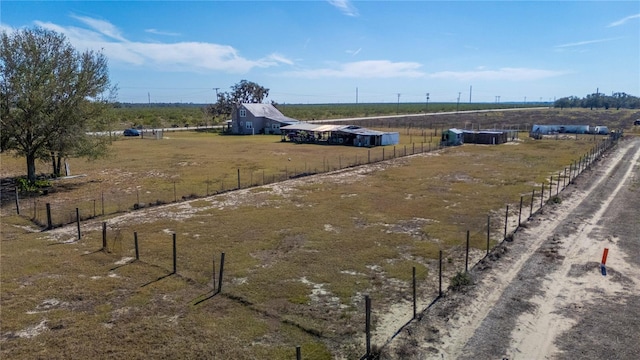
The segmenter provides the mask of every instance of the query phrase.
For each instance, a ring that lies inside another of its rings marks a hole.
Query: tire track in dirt
[[[549,351],[538,351],[541,356],[531,355],[540,348],[540,339],[532,339],[530,334],[540,334],[547,337],[542,343],[551,344],[562,329],[548,334],[548,326],[558,326],[562,321],[552,322],[535,320],[556,316],[554,308],[543,308],[555,298],[564,298],[564,305],[572,303],[583,297],[583,292],[570,293],[563,291],[563,283],[556,290],[547,279],[549,273],[566,274],[576,266],[587,262],[574,261],[563,264],[563,259],[573,255],[567,251],[583,255],[597,266],[599,259],[597,254],[588,252],[574,246],[575,240],[563,238],[568,234],[583,236],[596,232],[596,222],[606,214],[609,193],[600,192],[602,188],[619,190],[632,173],[631,166],[623,161],[632,158],[634,163],[640,155],[640,139],[622,141],[576,180],[576,185],[572,185],[562,193],[562,204],[548,205],[533,217],[517,232],[514,242],[506,243],[498,261],[491,260],[483,267],[475,268],[472,272],[478,284],[461,294],[449,293],[428,312],[422,322],[410,331],[414,333],[399,337],[397,348],[402,348],[405,343],[418,348],[411,351],[421,359],[544,358]],[[602,277],[596,269],[594,275],[598,281]],[[572,279],[578,286],[585,279]],[[564,329],[573,324],[567,319]],[[602,247],[597,244],[597,250],[601,255]]]
[[[598,239],[597,228],[607,213],[616,213],[609,207],[632,175],[633,168],[640,158],[640,149],[629,144],[623,152],[617,154],[600,180],[590,188],[589,194],[596,201],[603,198],[599,208],[588,217],[584,219],[578,229],[564,239],[559,252],[566,254],[561,265],[544,280],[543,287],[547,290],[531,301],[538,306],[535,311],[521,315],[517,322],[517,327],[524,330],[512,332],[511,346],[507,354],[524,354],[524,358],[545,358],[557,352],[554,342],[556,337],[573,326],[575,321],[559,313],[570,306],[581,308],[586,303],[592,301],[601,290],[606,294],[615,294],[623,291],[623,285],[619,282],[613,282],[598,273],[598,259],[604,247],[612,248],[612,253],[620,254],[614,241],[603,244]],[[591,268],[586,280],[582,278],[578,279],[571,275],[571,269],[585,264],[591,264]],[[615,186],[609,193],[608,188],[599,194],[591,194],[599,189],[602,182],[615,181]],[[622,165],[626,170],[621,168],[616,172],[622,174],[614,177],[611,173],[624,158],[628,158],[634,152],[630,161]],[[620,266],[623,259],[615,258],[616,266]],[[638,283],[634,287],[638,292]],[[515,359],[518,355],[509,357]]]

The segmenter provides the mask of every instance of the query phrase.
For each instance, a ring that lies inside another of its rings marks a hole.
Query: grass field
[[[57,217],[74,219],[76,206],[91,218],[95,199],[98,215],[103,192],[108,213],[129,210],[135,203],[172,202],[183,197],[194,199],[82,222],[82,239],[77,241],[74,225],[46,232],[30,231],[31,199],[25,201],[23,216],[15,216],[15,206],[9,201],[2,207],[2,327],[0,343],[2,358],[232,358],[236,359],[295,358],[295,346],[300,345],[304,359],[355,358],[364,353],[364,293],[373,298],[375,331],[385,334],[385,314],[396,304],[406,304],[411,294],[412,269],[416,267],[420,305],[427,305],[437,294],[437,257],[444,250],[446,278],[464,269],[464,244],[469,230],[474,259],[484,253],[487,217],[491,220],[491,244],[502,240],[506,204],[510,205],[512,222],[522,195],[527,215],[531,193],[560,173],[602,141],[600,137],[587,136],[533,141],[525,136],[515,143],[496,146],[467,145],[401,158],[406,144],[410,155],[414,145],[405,142],[407,127],[400,127],[402,143],[396,147],[397,158],[348,170],[338,170],[370,157],[380,160],[383,148],[368,149],[283,143],[275,136],[236,137],[205,133],[166,133],[163,140],[121,139],[114,142],[112,158],[92,162],[71,160],[72,173],[87,176],[57,182],[49,195],[34,200],[38,203],[50,202]],[[20,175],[23,163],[1,153],[2,178]],[[214,296],[212,279],[225,252],[223,292]],[[322,172],[335,169],[335,173],[277,183],[268,181],[303,172]],[[172,234],[177,238],[177,274],[172,274]],[[108,222],[108,251],[102,251],[102,221]],[[242,190],[204,197],[217,191],[237,187],[238,168]],[[140,261],[134,261],[133,232],[140,243]],[[392,158],[393,147],[385,147],[385,158]],[[415,137],[423,137],[423,129],[416,128]]]

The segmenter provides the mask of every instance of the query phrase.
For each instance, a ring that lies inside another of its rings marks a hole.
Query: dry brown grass
[[[74,225],[46,233],[24,231],[27,219],[11,215],[11,203],[3,209],[2,235],[2,355],[13,358],[117,357],[122,358],[168,357],[227,358],[293,358],[296,345],[301,345],[304,359],[324,359],[341,354],[347,359],[362,356],[363,294],[370,294],[374,300],[374,319],[378,329],[386,308],[410,297],[411,268],[417,268],[420,298],[428,303],[436,295],[438,251],[445,251],[447,278],[464,268],[464,236],[469,229],[476,258],[486,244],[486,216],[492,216],[492,243],[501,240],[505,205],[515,208],[524,194],[527,215],[530,191],[583,155],[598,142],[591,137],[563,141],[524,139],[515,145],[487,146],[466,145],[434,153],[397,159],[351,172],[293,180],[135,212],[111,219],[107,217],[82,223],[83,238],[76,242]],[[142,203],[164,196],[171,202],[174,178],[177,188],[221,178],[230,188],[240,166],[266,176],[282,174],[282,169],[325,168],[358,156],[366,159],[369,149],[286,144],[271,136],[235,137],[196,133],[171,133],[163,141],[128,139],[115,142],[113,158],[95,163],[72,161],[74,172],[87,174],[45,198],[58,206],[96,197],[96,192],[130,195],[117,201],[124,210],[137,201],[135,191],[139,188]],[[212,297],[212,267],[219,266],[220,252],[226,255],[223,293]],[[172,275],[172,233],[178,234],[178,275]],[[102,252],[101,221],[108,221],[109,252]],[[138,234],[141,262],[118,261],[134,257],[133,232]],[[40,324],[45,331],[30,339],[22,331]],[[11,174],[9,161],[3,153],[3,175]],[[186,191],[205,196],[206,187]]]

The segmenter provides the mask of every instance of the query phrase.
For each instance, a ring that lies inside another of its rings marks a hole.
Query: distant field
[[[171,357],[252,359],[257,358],[295,358],[295,345],[301,345],[304,359],[355,358],[363,354],[364,293],[373,298],[375,341],[383,341],[388,334],[385,315],[401,305],[408,320],[412,267],[417,269],[419,305],[424,308],[437,294],[437,256],[444,250],[446,279],[464,268],[463,245],[468,230],[475,260],[485,252],[488,216],[491,221],[491,245],[502,240],[506,205],[510,205],[512,222],[517,216],[517,206],[522,195],[527,215],[532,192],[558,175],[604,140],[598,136],[572,136],[535,141],[522,134],[518,142],[497,146],[467,145],[405,157],[424,146],[434,148],[438,130],[431,126],[405,123],[393,128],[401,133],[401,144],[395,147],[396,159],[314,177],[269,184],[301,173],[322,172],[381,159],[383,148],[361,148],[281,143],[278,136],[226,136],[201,132],[165,133],[163,140],[121,138],[114,142],[112,157],[93,162],[71,159],[71,173],[87,176],[58,181],[49,195],[24,200],[21,217],[16,216],[13,202],[2,200],[2,358],[89,358],[110,356],[120,358]],[[75,224],[45,233],[27,231],[33,211],[40,220],[45,202],[51,202],[56,220],[73,222],[77,206],[84,218],[98,216],[82,224],[82,240],[76,241]],[[505,113],[491,114],[485,122],[512,124],[531,122],[546,114],[546,120],[604,121],[580,112],[522,114],[518,116]],[[221,252],[226,254],[223,294],[212,297],[212,269],[218,267]],[[1,153],[2,179],[23,174],[24,162]],[[175,232],[178,243],[178,274],[172,276],[171,239]],[[476,123],[486,118],[479,114],[471,118],[449,118],[439,123]],[[620,112],[606,119],[612,124],[623,123],[637,114]],[[102,252],[101,222],[108,221],[108,252]],[[133,232],[140,238],[141,262],[134,262]],[[134,204],[169,203],[178,203],[131,212]],[[127,212],[126,216],[100,216],[103,193],[107,212]],[[239,168],[242,191],[226,192],[211,198],[205,195],[237,187]],[[394,147],[384,147],[385,159],[392,158]]]
[[[547,105],[534,103],[528,104],[495,104],[483,103],[471,104],[467,103],[458,105],[454,103],[430,103],[427,109],[426,104],[413,103],[387,104],[284,104],[275,105],[285,115],[302,121],[390,115],[425,113],[434,113],[461,110],[477,110],[503,108],[534,107],[542,107]],[[191,105],[169,104],[162,106],[152,104],[148,106],[122,107],[112,109],[108,116],[115,118],[118,130],[141,125],[149,128],[167,128],[174,125],[183,126],[213,125],[228,119],[221,118],[213,119],[204,111],[207,105],[203,104],[198,106]]]

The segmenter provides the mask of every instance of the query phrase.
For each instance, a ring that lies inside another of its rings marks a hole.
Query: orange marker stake
[[[605,248],[603,254],[601,265],[601,274],[604,276],[606,276],[606,261],[608,253],[608,248]]]
[[[606,262],[608,254],[608,248],[605,248],[603,254],[602,260],[601,263],[602,265],[606,265]]]

